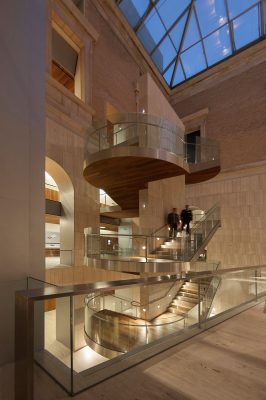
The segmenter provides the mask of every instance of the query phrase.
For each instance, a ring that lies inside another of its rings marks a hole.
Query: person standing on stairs
[[[167,221],[169,228],[169,238],[171,239],[175,239],[177,235],[177,230],[179,223],[179,216],[177,213],[177,209],[175,208],[173,208],[172,212],[168,214]]]
[[[193,219],[192,212],[189,208],[189,205],[187,205],[186,204],[185,209],[182,210],[181,215],[181,222],[182,220],[181,230],[183,231],[185,224],[186,226],[186,233],[189,234],[190,234],[190,223],[192,220]]]

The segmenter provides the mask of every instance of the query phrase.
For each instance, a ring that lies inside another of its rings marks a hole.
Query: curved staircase
[[[113,119],[112,124],[108,123],[99,124],[99,127],[91,129],[88,138],[88,151],[86,155],[84,174],[85,179],[94,186],[102,189],[124,210],[139,210],[139,190],[146,188],[149,182],[177,176],[184,175],[186,183],[195,183],[204,181],[213,177],[220,171],[219,152],[218,145],[210,140],[202,139],[197,145],[196,152],[200,155],[193,164],[187,162],[186,153],[186,143],[183,138],[183,133],[174,125],[167,121],[145,114],[130,114],[120,115]]]

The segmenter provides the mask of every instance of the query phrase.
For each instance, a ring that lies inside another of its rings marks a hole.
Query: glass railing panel
[[[34,360],[60,384],[70,393],[72,393],[72,370],[73,364],[71,348],[72,344],[72,327],[71,323],[72,317],[71,297],[62,297],[60,298],[40,301],[36,301],[34,305]]]
[[[199,327],[203,329],[218,316],[225,318],[237,312],[241,307],[260,301],[266,296],[266,267],[255,267],[227,272],[223,270],[200,275],[190,274],[179,280],[171,275],[149,278],[138,282],[134,280],[121,283],[97,283],[94,287],[83,285],[76,286],[65,295],[67,289],[49,288],[45,287],[46,295],[53,300],[48,309],[44,301],[39,301],[40,293],[35,301],[34,330],[34,356],[37,363],[57,380],[69,393],[74,394],[115,373],[128,367],[128,356],[131,361],[136,355],[136,363],[148,356],[143,350],[159,349],[158,344],[167,343],[173,339],[176,343],[188,337],[192,332],[197,333]]]
[[[167,259],[179,261],[187,261],[191,260],[198,250],[204,247],[204,243],[212,231],[218,227],[220,223],[219,214],[219,208],[217,205],[199,220],[191,230],[191,234],[187,235],[183,232],[178,232],[177,236],[174,241],[169,238],[169,233],[168,226],[165,225],[153,233],[149,236],[141,235],[100,234],[85,234],[86,241],[85,245],[87,257],[92,258],[119,259],[124,259],[140,261],[146,261],[156,259]]]
[[[256,284],[255,289],[258,296],[264,295],[266,291],[266,268],[261,268],[263,269],[256,269],[255,272],[255,278]]]
[[[161,149],[179,156],[183,158],[188,163],[193,164],[197,164],[215,160],[219,160],[219,144],[211,139],[199,137],[195,143],[186,143],[181,128],[164,119],[155,116],[144,114],[137,114],[118,114],[112,117],[112,121],[99,122],[93,127],[89,129],[88,140],[88,154],[104,150],[116,146],[135,146],[156,149]]]
[[[259,300],[259,298],[266,295],[266,267],[258,269],[247,268],[242,270],[229,272],[225,274],[221,273],[212,277],[209,285],[206,289],[206,293],[200,304],[201,308],[200,315],[201,313],[201,322],[206,322],[210,318],[232,310],[242,305],[250,302]],[[199,277],[198,280],[203,287],[208,280],[207,276],[201,281]]]
[[[105,259],[127,258],[129,259],[136,258],[142,261],[146,260],[148,256],[148,239],[146,236],[138,235],[130,235],[108,234],[87,234],[86,237],[86,245],[87,253],[88,257],[93,257]]]

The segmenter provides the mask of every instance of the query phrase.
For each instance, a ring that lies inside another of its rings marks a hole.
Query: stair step
[[[177,315],[184,316],[186,316],[187,313],[178,309],[173,307],[169,307],[168,310],[168,311]]]
[[[185,288],[184,290],[183,288],[183,291],[189,293],[198,295],[198,289],[189,288]],[[200,294],[203,295],[207,292],[203,290],[200,290]]]
[[[195,282],[191,281],[188,282],[194,284],[198,285],[198,282],[200,282],[200,285],[204,285],[209,286],[211,282],[211,278],[210,280],[200,280]]]
[[[187,291],[188,290],[181,289],[178,293],[178,294],[186,296],[192,298],[198,299],[198,292],[195,293]]]
[[[198,283],[188,282],[186,282],[185,285],[186,287],[197,288],[199,287]],[[210,285],[208,284],[204,284],[200,283],[200,287],[202,288],[206,288]]]
[[[170,306],[172,307],[179,308],[182,310],[184,310],[188,311],[192,309],[196,304],[190,303],[188,304],[184,303],[172,302]]]
[[[177,295],[176,299],[178,300],[187,302],[193,304],[197,304],[198,300],[198,297],[193,298],[195,297],[186,296],[185,294],[181,295]]]
[[[191,308],[191,305],[180,304],[172,303],[171,306],[172,307],[180,310],[183,311],[187,312],[191,310],[192,306]]]

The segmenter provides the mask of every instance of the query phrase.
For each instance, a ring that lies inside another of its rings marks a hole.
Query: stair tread
[[[178,310],[171,307],[169,307],[168,310],[171,310],[169,311],[177,315],[184,316],[188,313],[184,312],[183,312],[179,310],[178,312]]]

